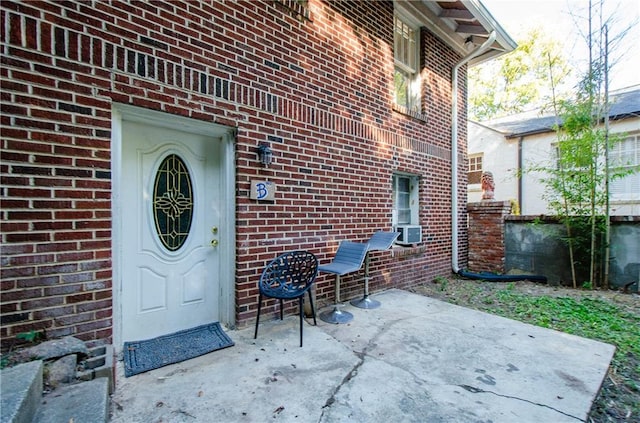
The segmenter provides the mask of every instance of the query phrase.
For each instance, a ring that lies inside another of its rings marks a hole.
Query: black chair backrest
[[[259,285],[259,289],[263,294],[273,298],[294,298],[305,293],[315,280],[318,272],[318,261],[315,255],[307,251],[293,251],[284,253],[272,260],[264,269],[260,278]]]

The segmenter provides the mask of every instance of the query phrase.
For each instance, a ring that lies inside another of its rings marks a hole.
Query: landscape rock
[[[47,360],[62,357],[71,354],[77,354],[88,355],[89,351],[85,343],[77,338],[70,336],[62,338],[44,342],[35,346],[23,350],[19,353],[26,359],[36,359]]]
[[[70,354],[50,363],[46,366],[47,370],[46,372],[48,385],[54,388],[63,383],[69,383],[73,382],[76,376],[77,356],[76,354]]]

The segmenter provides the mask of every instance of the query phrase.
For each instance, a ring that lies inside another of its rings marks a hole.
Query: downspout
[[[522,214],[523,202],[523,181],[522,176],[524,163],[523,165],[523,144],[524,138],[522,135],[518,140],[518,176],[517,195],[518,207],[520,211],[520,214]]]
[[[451,202],[452,226],[452,268],[454,273],[460,272],[458,260],[458,216],[457,212],[458,204],[458,184],[457,180],[458,176],[458,172],[457,168],[458,164],[458,74],[460,68],[472,59],[486,51],[494,42],[496,38],[496,32],[494,29],[490,34],[487,40],[479,47],[464,58],[454,66],[452,73],[452,110],[451,155],[451,184],[452,198]]]

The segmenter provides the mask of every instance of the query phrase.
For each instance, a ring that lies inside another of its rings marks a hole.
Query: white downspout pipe
[[[457,274],[460,270],[458,260],[458,215],[457,211],[458,205],[458,184],[457,180],[458,176],[458,83],[458,73],[460,68],[470,60],[486,51],[494,42],[496,38],[496,32],[494,29],[490,34],[487,40],[479,47],[464,58],[454,66],[452,74],[452,117],[451,128],[451,186],[452,198],[451,202],[452,240],[452,271]]]

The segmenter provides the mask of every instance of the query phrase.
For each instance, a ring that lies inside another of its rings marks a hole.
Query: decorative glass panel
[[[156,231],[163,245],[170,251],[176,251],[184,245],[188,236],[193,216],[193,194],[191,177],[183,160],[175,154],[171,154],[162,161],[156,174],[153,193],[153,211]]]

